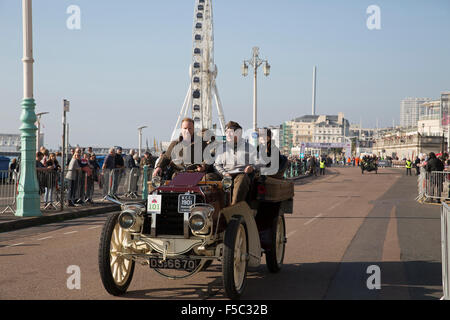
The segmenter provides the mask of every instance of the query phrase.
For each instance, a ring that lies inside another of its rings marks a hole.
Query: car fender
[[[257,225],[255,220],[256,210],[252,210],[244,200],[234,205],[222,209],[221,213],[225,218],[228,223],[233,216],[238,215],[242,216],[244,219],[246,224],[248,236],[249,252],[249,260],[248,265],[251,267],[258,267],[261,263],[261,245]]]

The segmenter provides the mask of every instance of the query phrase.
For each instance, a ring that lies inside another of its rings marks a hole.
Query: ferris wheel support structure
[[[171,138],[171,141],[175,139],[182,117],[187,117],[190,110],[192,117],[196,129],[213,129],[212,121],[213,115],[213,97],[215,102],[219,119],[222,135],[224,135],[225,121],[223,110],[216,83],[217,71],[217,67],[214,62],[214,41],[212,0],[195,0],[193,35],[193,44],[192,63],[190,66],[190,85]]]

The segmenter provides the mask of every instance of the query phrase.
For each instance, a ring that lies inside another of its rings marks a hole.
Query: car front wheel
[[[117,296],[125,294],[131,282],[133,275],[135,266],[135,262],[130,259],[126,259],[123,255],[125,245],[131,241],[131,237],[129,233],[122,229],[117,222],[120,211],[110,216],[103,227],[99,248],[99,257],[98,255],[99,268],[101,279],[106,291],[112,295]]]
[[[244,219],[242,216],[233,216],[229,222],[225,233],[224,244],[224,249],[222,262],[223,282],[226,296],[233,300],[239,299],[244,291],[246,284],[246,279],[248,260],[248,250],[247,231]]]

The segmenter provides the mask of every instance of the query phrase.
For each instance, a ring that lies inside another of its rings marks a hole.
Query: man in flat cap
[[[245,201],[251,185],[252,180],[251,178],[255,172],[259,171],[260,164],[257,158],[257,150],[242,138],[242,128],[237,122],[231,121],[226,124],[226,143],[223,144],[222,148],[218,148],[214,165],[215,170],[223,177],[227,176],[232,178],[233,180],[232,205],[241,201]]]

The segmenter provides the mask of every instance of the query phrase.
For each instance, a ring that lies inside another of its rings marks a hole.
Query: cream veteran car
[[[99,249],[99,268],[102,281],[107,292],[116,296],[123,295],[131,284],[136,262],[145,265],[160,275],[169,279],[181,279],[189,277],[206,268],[214,261],[220,261],[222,268],[223,285],[226,296],[231,299],[239,299],[246,286],[247,268],[260,266],[262,254],[266,254],[266,261],[269,271],[275,273],[281,270],[284,258],[286,239],[284,213],[292,213],[294,191],[293,182],[283,179],[278,179],[262,176],[255,178],[247,200],[231,206],[232,180],[226,178],[221,181],[205,181],[204,174],[196,172],[181,172],[173,180],[163,183],[156,177],[151,183],[152,187],[146,204],[121,204],[123,210],[110,216],[103,228]]]

